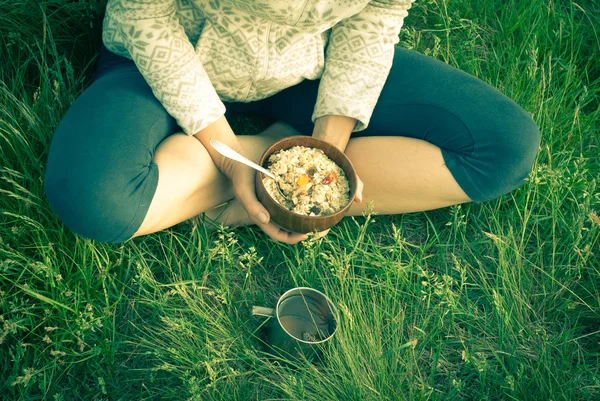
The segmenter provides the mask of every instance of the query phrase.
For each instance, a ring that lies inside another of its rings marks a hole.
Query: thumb
[[[362,192],[363,192],[364,185],[361,179],[357,176],[357,189],[355,197],[354,196],[354,201],[358,203],[362,202],[363,198],[363,196]]]
[[[240,188],[237,188],[236,192],[236,196],[250,217],[253,221],[258,222],[265,224],[269,223],[270,217],[268,212],[264,206],[257,199],[252,185],[244,185]]]

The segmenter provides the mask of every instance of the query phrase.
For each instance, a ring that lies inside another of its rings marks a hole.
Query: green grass
[[[6,400],[284,400],[600,400],[600,89],[600,5],[595,1],[418,0],[401,33],[401,44],[443,60],[493,84],[532,113],[542,132],[542,142],[535,169],[521,188],[495,201],[398,216],[370,216],[342,221],[326,238],[291,247],[270,242],[259,230],[248,228],[208,233],[200,226],[184,225],[120,245],[99,244],[75,235],[61,225],[45,201],[41,182],[51,136],[65,111],[91,79],[103,1],[0,1],[0,395]],[[283,365],[264,355],[260,339],[263,320],[249,315],[251,305],[272,305],[280,293],[296,285],[314,286],[328,293],[342,312],[341,326],[320,364]]]

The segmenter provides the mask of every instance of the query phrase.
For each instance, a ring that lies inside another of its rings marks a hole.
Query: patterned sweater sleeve
[[[103,42],[108,49],[115,53],[133,60],[155,95],[170,115],[176,119],[179,125],[187,134],[192,135],[209,125],[225,113],[225,108],[212,85],[204,68],[176,15],[175,0],[109,0],[103,26]]]
[[[324,115],[340,115],[352,117],[358,120],[354,131],[364,130],[368,125],[373,111],[391,67],[394,53],[394,47],[398,40],[398,34],[413,0],[372,0],[358,13],[341,21],[332,28],[326,54],[324,71],[320,82],[317,100],[312,117],[313,121]]]

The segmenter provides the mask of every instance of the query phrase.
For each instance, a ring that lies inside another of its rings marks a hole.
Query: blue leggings
[[[166,137],[181,130],[155,97],[132,61],[114,54],[102,47],[94,81],[72,105],[57,128],[51,144],[45,178],[45,191],[50,204],[66,226],[83,236],[105,242],[122,242],[132,237],[141,225],[158,184],[158,166],[152,161],[156,148]],[[392,68],[374,111],[368,128],[351,136],[401,136],[421,139],[440,147],[446,164],[456,181],[472,200],[478,202],[494,199],[515,189],[521,184],[532,168],[540,143],[539,130],[528,113],[493,87],[474,77],[437,60],[412,51],[397,48]],[[249,113],[285,122],[301,132],[312,133],[311,116],[317,95],[318,81],[307,80],[264,100],[248,103],[226,103],[227,111]]]

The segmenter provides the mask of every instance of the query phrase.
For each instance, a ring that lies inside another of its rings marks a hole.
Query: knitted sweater
[[[109,0],[103,26],[103,42],[110,51],[133,60],[156,97],[184,131],[191,135],[211,124],[226,112],[223,101],[249,102],[265,98],[306,79],[321,79],[312,119],[327,115],[341,115],[356,118],[355,132],[366,128],[391,66],[400,28],[413,0]]]

